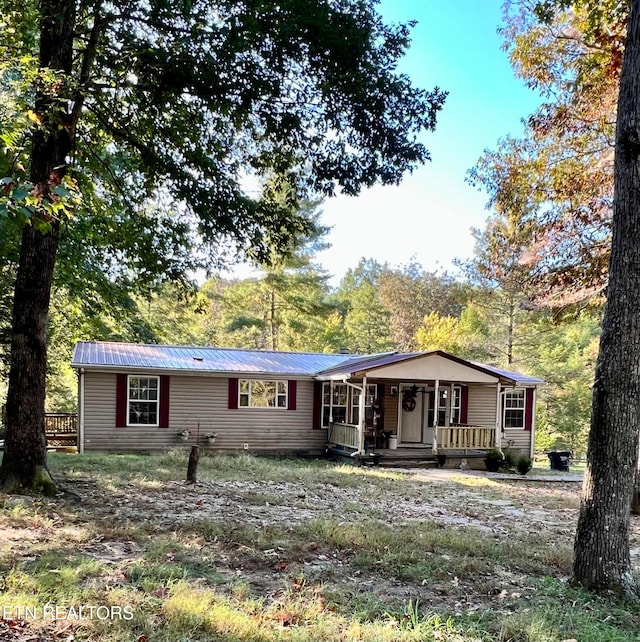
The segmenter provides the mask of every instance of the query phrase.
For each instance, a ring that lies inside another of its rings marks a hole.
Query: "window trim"
[[[242,410],[263,410],[274,411],[272,410],[284,411],[290,409],[290,401],[289,396],[291,391],[288,380],[280,379],[238,379],[237,394],[237,409]],[[274,384],[275,388],[274,406],[255,406],[251,404],[252,398],[252,387],[254,383]],[[248,393],[242,392],[243,384],[245,381],[248,385]],[[279,384],[284,384],[284,393],[277,392]],[[278,397],[284,397],[285,404],[281,406],[278,403]],[[242,405],[241,398],[247,396],[247,405]]]
[[[502,412],[502,424],[503,430],[526,430],[527,414],[526,412],[527,408],[527,394],[525,388],[515,388],[505,391]],[[506,426],[506,414],[508,410],[511,411],[520,411],[522,414],[522,426]],[[522,400],[522,406],[508,406],[508,396],[518,394]]]
[[[160,375],[139,375],[133,374],[127,376],[126,399],[126,427],[160,427],[161,399],[161,379]],[[130,418],[131,402],[140,402],[141,401],[147,403],[156,403],[156,423],[131,423]],[[131,399],[131,379],[146,379],[148,380],[155,379],[157,383],[157,398],[154,400],[149,400]]]

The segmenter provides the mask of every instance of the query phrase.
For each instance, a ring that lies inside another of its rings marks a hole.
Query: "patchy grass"
[[[322,461],[270,460],[246,456],[201,458],[196,486],[184,484],[187,451],[177,451],[161,456],[51,455],[50,462],[67,491],[53,500],[0,497],[0,606],[5,606],[5,619],[0,621],[0,639],[37,638],[88,640],[173,642],[185,640],[251,642],[417,641],[450,642],[559,642],[573,638],[585,642],[640,641],[640,619],[636,606],[589,595],[568,586],[579,489],[577,484],[520,483],[454,474],[437,476],[344,466]],[[100,607],[109,617],[69,618],[69,608]],[[39,617],[11,618],[11,608],[28,605],[40,608]],[[60,618],[42,617],[46,605],[61,607]],[[640,547],[640,525],[634,517],[633,547]]]

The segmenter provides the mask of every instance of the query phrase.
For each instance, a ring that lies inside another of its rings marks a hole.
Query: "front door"
[[[418,388],[417,392],[413,395],[408,396],[406,393],[413,387],[409,385],[403,385],[400,389],[400,441],[402,445],[418,445],[422,446],[426,443],[430,443],[429,428],[427,424],[429,396],[424,388]]]

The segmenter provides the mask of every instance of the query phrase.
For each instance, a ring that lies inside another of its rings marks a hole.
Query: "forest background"
[[[473,258],[459,263],[459,273],[429,272],[410,257],[405,265],[380,264],[375,258],[363,258],[357,267],[347,272],[336,289],[329,286],[329,275],[313,262],[326,234],[321,218],[322,203],[306,203],[304,213],[314,232],[294,239],[285,258],[274,255],[257,264],[261,276],[248,279],[227,279],[213,275],[204,282],[194,282],[188,255],[183,259],[184,272],[167,274],[145,258],[159,255],[158,240],[144,227],[101,228],[99,223],[89,227],[77,222],[65,230],[51,309],[49,341],[48,411],[75,410],[77,381],[69,365],[74,343],[79,340],[114,340],[281,350],[361,353],[442,349],[464,357],[535,375],[549,382],[539,398],[537,448],[568,447],[579,457],[586,450],[592,385],[607,272],[612,193],[613,136],[618,77],[626,14],[623,3],[605,2],[597,15],[578,4],[568,11],[563,3],[507,2],[501,32],[515,73],[544,98],[541,109],[528,117],[522,139],[504,138],[470,170],[469,180],[488,193],[489,216],[485,229],[475,231],[476,246]],[[19,234],[6,219],[0,219],[0,349],[6,365],[11,303]],[[118,243],[137,237],[138,262],[126,262]],[[274,183],[263,186],[287,204],[286,185]]]

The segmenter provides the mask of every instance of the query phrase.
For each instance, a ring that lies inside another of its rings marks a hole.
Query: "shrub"
[[[487,471],[492,472],[498,472],[505,464],[505,459],[504,455],[501,451],[497,449],[492,449],[494,450],[488,451],[484,459]]]
[[[516,464],[516,456],[512,451],[508,450],[503,450],[503,466],[506,468],[514,468]]]
[[[532,467],[532,459],[525,455],[523,455],[518,458],[516,466],[518,473],[522,475],[526,475],[530,471]]]

